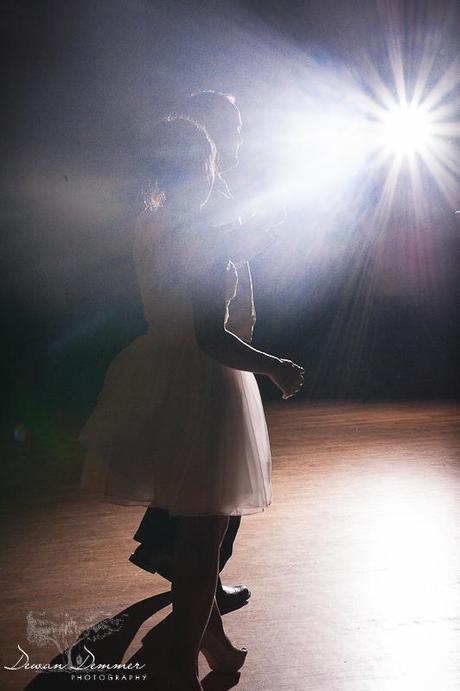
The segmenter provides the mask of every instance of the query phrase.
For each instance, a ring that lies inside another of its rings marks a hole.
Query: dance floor
[[[226,629],[234,642],[250,649],[239,679],[210,674],[204,658],[199,661],[206,691],[235,688],[241,691],[458,691],[460,687],[460,408],[452,403],[315,405],[294,401],[268,405],[267,412],[273,455],[274,502],[266,512],[244,518],[233,556],[222,575],[225,584],[247,584],[253,593],[248,605],[225,616]],[[141,571],[127,560],[135,545],[131,538],[144,510],[89,501],[69,487],[7,510],[2,540],[1,690],[24,689],[38,672],[28,669],[5,670],[28,655],[30,664],[51,662],[59,650],[72,645],[85,629],[97,664],[136,661],[147,666],[138,671],[110,672],[125,677],[148,673],[148,680],[102,680],[101,672],[82,672],[54,672],[37,677],[30,688],[83,689],[156,689],[155,669],[164,659],[155,646],[142,646],[141,638],[170,612],[168,584],[158,576]]]

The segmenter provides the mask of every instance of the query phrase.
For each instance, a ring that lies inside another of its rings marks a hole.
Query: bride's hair
[[[156,125],[154,143],[152,154],[145,160],[145,171],[147,182],[143,195],[144,211],[154,211],[168,204],[168,197],[177,189],[184,190],[188,188],[191,193],[199,194],[203,197],[203,189],[207,186],[208,194],[215,175],[216,163],[216,148],[205,128],[186,115],[170,115],[163,119]],[[201,202],[206,201],[202,197]]]

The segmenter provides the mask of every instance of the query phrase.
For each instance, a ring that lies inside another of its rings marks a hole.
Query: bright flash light
[[[373,95],[366,99],[368,115],[375,131],[373,163],[377,169],[387,171],[382,202],[389,209],[400,174],[409,174],[414,195],[422,194],[421,180],[427,172],[451,207],[458,208],[459,180],[459,145],[460,129],[458,92],[460,84],[458,61],[453,61],[439,76],[436,82],[431,75],[432,86],[426,88],[430,74],[425,64],[421,65],[414,84],[411,89],[412,95],[408,97],[401,57],[394,65],[394,88],[390,89],[376,72],[372,73],[369,88]]]
[[[393,108],[385,113],[382,121],[384,146],[397,154],[404,155],[412,154],[417,152],[422,153],[429,145],[431,137],[430,126],[430,120],[428,114],[421,109],[413,105],[401,105]]]

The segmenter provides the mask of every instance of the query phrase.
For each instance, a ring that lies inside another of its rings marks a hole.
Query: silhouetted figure
[[[165,678],[179,690],[203,691],[197,676],[197,656],[201,649],[212,669],[233,672],[243,666],[247,651],[234,647],[226,636],[215,597],[219,566],[219,555],[230,517],[262,511],[271,501],[271,454],[263,407],[254,373],[266,374],[287,398],[295,394],[303,384],[303,369],[296,364],[255,349],[226,328],[229,302],[236,292],[238,276],[232,257],[238,262],[245,254],[245,236],[232,227],[211,228],[205,214],[215,178],[216,149],[205,129],[187,117],[169,117],[157,126],[157,147],[151,158],[151,183],[147,191],[145,210],[137,219],[134,257],[149,331],[126,347],[111,363],[96,407],[79,437],[87,449],[81,485],[107,501],[159,507],[175,517],[177,529],[171,575],[173,606],[168,650],[163,659]]]

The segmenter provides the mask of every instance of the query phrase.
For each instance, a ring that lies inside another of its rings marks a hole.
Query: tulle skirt
[[[257,381],[252,373],[227,368],[205,354],[193,338],[168,342],[151,332],[135,340],[115,357],[108,369],[103,387],[95,408],[78,437],[86,450],[80,485],[98,498],[116,503],[164,508],[174,515],[242,515],[261,511],[271,503],[271,454],[266,422]]]

